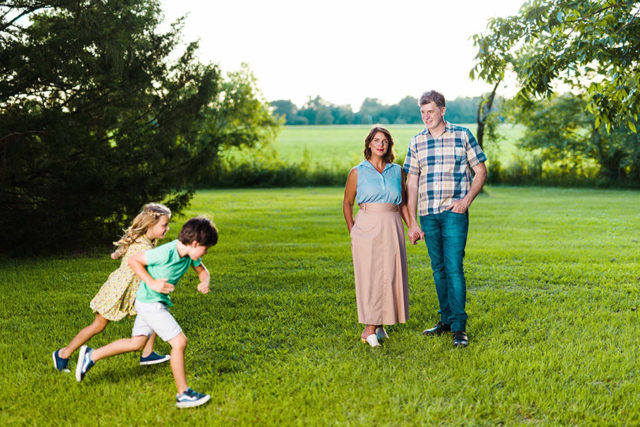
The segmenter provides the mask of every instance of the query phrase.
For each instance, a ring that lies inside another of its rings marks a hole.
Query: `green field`
[[[277,139],[277,146],[279,157],[287,162],[300,162],[305,156],[312,162],[316,162],[324,165],[333,163],[342,165],[347,164],[354,165],[361,161],[365,138],[372,126],[366,125],[350,125],[346,126],[285,126]],[[505,124],[500,126],[500,133],[504,138],[500,141],[486,141],[485,146],[489,153],[496,153],[504,163],[508,163],[516,151],[515,144],[522,134],[523,128],[515,125]],[[396,155],[400,158],[404,158],[411,138],[422,130],[425,126],[417,125],[387,125],[394,139]],[[464,124],[475,134],[477,128],[477,124]]]
[[[196,291],[196,274],[189,273],[173,294],[174,314],[189,339],[186,357],[188,380],[194,389],[212,394],[212,402],[193,411],[174,408],[175,389],[168,365],[138,366],[136,353],[100,361],[79,384],[71,374],[59,374],[52,368],[51,353],[93,319],[88,303],[117,263],[109,259],[107,247],[102,255],[0,260],[0,372],[0,425],[400,425],[496,425],[636,425],[640,423],[638,372],[640,284],[640,192],[578,189],[491,187],[473,203],[466,261],[470,347],[453,349],[450,337],[426,338],[419,333],[436,322],[437,301],[424,245],[409,246],[410,322],[389,328],[390,338],[382,348],[372,349],[360,343],[349,241],[341,210],[342,188],[201,191],[195,198],[188,215],[211,213],[220,229],[220,242],[203,258],[212,273],[212,292],[204,297]],[[89,343],[95,347],[130,334],[131,319],[113,324]],[[184,218],[174,218],[169,238],[174,238]],[[169,351],[166,344],[158,342],[159,352]]]

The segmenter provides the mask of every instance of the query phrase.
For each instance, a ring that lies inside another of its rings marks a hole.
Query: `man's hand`
[[[205,294],[209,293],[210,289],[210,286],[208,281],[206,282],[200,282],[197,287],[197,290],[203,294]]]
[[[416,225],[417,226],[413,226],[408,229],[408,234],[410,242],[414,245],[416,244],[418,240],[420,240],[424,238],[424,233],[421,229],[421,228]]]
[[[465,198],[458,200],[454,200],[446,209],[451,211],[455,213],[462,214],[466,213],[471,203],[471,202],[466,200],[466,196]]]
[[[149,283],[148,284],[154,291],[165,294],[168,294],[174,290],[175,288],[173,284],[167,282],[168,279],[155,279]]]

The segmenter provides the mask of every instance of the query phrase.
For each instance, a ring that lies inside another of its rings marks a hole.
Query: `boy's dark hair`
[[[199,245],[209,247],[213,246],[217,243],[218,237],[218,231],[214,223],[207,218],[203,217],[196,217],[188,220],[183,226],[178,236],[178,240],[185,245],[190,245],[193,241],[197,241]]]
[[[429,103],[434,102],[437,106],[437,107],[441,108],[445,107],[445,99],[443,95],[436,91],[432,90],[422,94],[420,98],[418,103],[420,107]]]

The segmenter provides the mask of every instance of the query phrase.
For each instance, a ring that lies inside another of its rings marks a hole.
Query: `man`
[[[424,331],[422,335],[438,335],[453,331],[453,343],[457,348],[469,345],[466,330],[467,314],[465,310],[466,298],[466,286],[463,268],[463,261],[468,230],[468,208],[481,190],[486,178],[485,155],[469,129],[446,122],[444,118],[446,109],[444,96],[436,91],[428,91],[421,96],[419,102],[421,116],[426,128],[411,140],[403,168],[407,174],[407,183],[409,219],[409,238],[412,244],[424,237],[427,246],[439,303],[440,321],[432,328]],[[415,217],[419,198],[419,224]],[[472,182],[470,167],[475,175]]]

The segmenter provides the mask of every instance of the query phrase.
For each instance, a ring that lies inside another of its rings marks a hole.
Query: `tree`
[[[299,115],[297,106],[293,102],[289,100],[278,100],[270,102],[270,104],[273,108],[273,114],[276,116],[283,116],[285,119],[285,124],[290,125],[305,125],[309,124],[307,119]]]
[[[540,152],[542,159],[577,175],[583,175],[593,161],[598,166],[598,176],[607,182],[623,183],[628,182],[640,183],[640,134],[632,133],[622,128],[615,128],[607,132],[603,124],[597,126],[594,116],[586,111],[587,100],[570,94],[565,94],[560,96],[554,95],[527,108],[515,106],[511,109],[515,114],[517,121],[527,126],[521,144],[523,148]]]
[[[480,97],[461,97],[451,100],[446,100],[446,116],[448,121],[455,123],[471,123],[475,121],[476,117],[477,107],[480,101]]]
[[[494,103],[500,81],[499,81],[494,84],[493,90],[489,93],[482,96],[478,103],[476,114],[477,129],[476,134],[477,140],[480,148],[484,148],[484,138],[485,132],[495,142],[499,137],[497,133],[497,126],[499,122],[498,112],[494,108]]]
[[[288,100],[277,100],[269,102],[273,109],[274,115],[279,116],[284,116],[286,124],[290,124],[294,121],[297,116],[297,107],[292,101]]]
[[[355,119],[355,115],[350,105],[336,105],[330,104],[330,112],[334,119],[332,124],[344,125],[349,124],[353,124]]]
[[[636,133],[635,125],[640,108],[640,2],[628,0],[530,0],[523,5],[518,15],[505,18],[494,18],[489,21],[486,34],[474,35],[474,43],[478,48],[475,65],[470,75],[495,84],[504,79],[505,70],[513,70],[520,87],[518,98],[526,102],[534,101],[537,96],[547,96],[556,90],[558,84],[563,85],[575,93],[584,94],[587,110],[594,115],[596,126],[603,122],[608,130],[612,126],[627,127]]]
[[[251,143],[250,130],[255,124],[239,120],[243,97],[252,97],[233,76],[225,83],[217,66],[200,64],[195,58],[197,43],[191,43],[175,56],[180,41],[181,21],[174,23],[166,33],[159,33],[157,27],[161,19],[159,2],[154,0],[118,0],[82,2],[67,0],[14,0],[2,2],[0,9],[0,200],[2,207],[0,226],[4,231],[1,248],[5,251],[37,251],[52,249],[86,247],[88,243],[112,241],[132,215],[147,201],[164,201],[176,212],[187,205],[193,193],[193,184],[209,171],[219,149],[226,144]],[[222,107],[228,110],[215,116],[212,111]]]
[[[358,122],[364,124],[389,123],[389,119],[385,117],[385,113],[387,109],[387,106],[383,105],[379,99],[375,98],[366,98],[361,105],[360,109],[357,115],[358,117]]]
[[[207,183],[218,178],[221,158],[217,154],[231,148],[245,149],[255,147],[265,148],[274,142],[283,119],[272,114],[269,104],[263,100],[255,78],[247,65],[243,63],[240,70],[228,73],[226,79],[222,81],[220,87],[222,96],[217,97],[208,104],[204,112],[204,119],[198,134],[198,145],[215,147],[216,152],[215,156],[203,159],[206,164],[202,175],[198,177],[197,182]]]
[[[308,124],[317,125],[321,125],[332,124],[334,119],[331,110],[331,104],[319,96],[314,97],[316,98],[310,98],[299,112],[300,116],[304,117],[308,120]]]
[[[397,110],[396,123],[418,124],[422,123],[418,103],[418,98],[410,96],[406,96],[401,99],[397,105]]]

